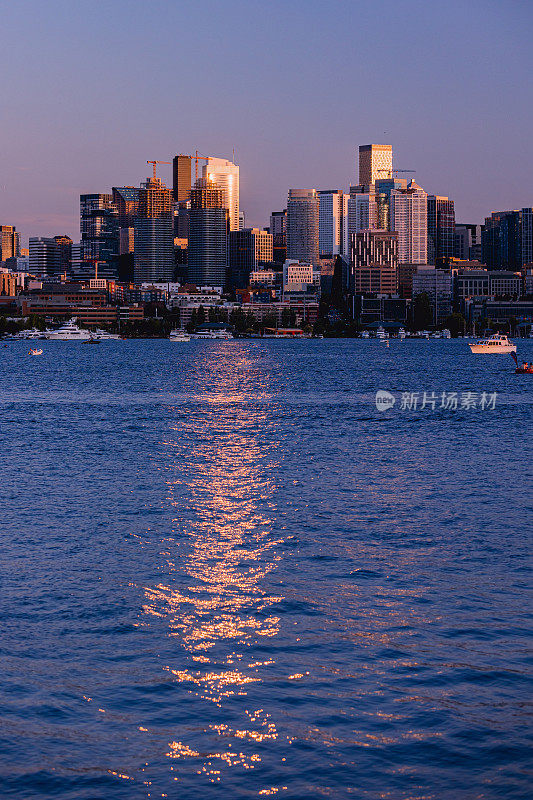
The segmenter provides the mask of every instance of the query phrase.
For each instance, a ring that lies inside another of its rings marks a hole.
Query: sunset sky
[[[533,160],[530,153],[533,124],[532,55],[533,3],[519,0],[393,0],[322,2],[299,0],[260,2],[253,0],[205,0],[201,3],[128,0],[19,0],[2,8],[2,63],[0,224],[15,224],[24,236],[66,233],[79,240],[79,193],[109,191],[112,185],[138,185],[149,173],[147,159],[170,160],[177,152],[233,157],[241,169],[241,205],[248,225],[267,226],[270,210],[284,208],[288,187],[345,188],[356,181],[356,148],[360,143],[393,143],[396,167],[415,169],[417,182],[427,191],[455,199],[457,222],[480,222],[492,211],[533,205]],[[161,167],[160,176],[170,184],[170,167]]]

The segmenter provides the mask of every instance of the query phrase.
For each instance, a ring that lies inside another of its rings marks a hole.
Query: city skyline
[[[393,144],[396,167],[416,170],[414,178],[428,193],[453,197],[458,221],[478,224],[493,211],[529,206],[533,167],[527,156],[532,117],[527,32],[533,19],[532,9],[523,3],[448,3],[445,10],[410,1],[399,10],[391,1],[369,9],[356,4],[336,3],[333,14],[319,3],[294,3],[290,8],[273,1],[268,16],[241,2],[208,3],[207,11],[156,3],[150,12],[136,3],[115,2],[106,12],[106,26],[87,2],[74,9],[56,0],[47,5],[46,13],[32,0],[4,10],[7,64],[3,135],[3,172],[0,187],[0,218],[4,224],[14,224],[24,238],[65,233],[77,239],[77,207],[79,194],[106,192],[114,185],[137,185],[146,178],[146,159],[170,160],[178,152],[198,151],[233,160],[241,167],[240,207],[246,211],[247,226],[267,226],[271,211],[282,207],[289,187],[340,188],[347,192],[356,179],[357,144],[371,142]],[[223,60],[221,73],[199,64],[192,54],[209,49],[212,63]],[[167,186],[172,184],[170,165],[157,171]],[[200,25],[207,12],[211,22],[209,33]],[[175,45],[178,29],[188,33]],[[465,62],[456,53],[469,53]]]

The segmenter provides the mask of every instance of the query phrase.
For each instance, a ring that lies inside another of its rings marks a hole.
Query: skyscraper
[[[290,189],[288,194],[287,215],[287,258],[301,260],[318,268],[319,262],[319,199],[316,189]]]
[[[209,157],[203,166],[202,171],[202,176],[207,179],[213,182],[222,190],[224,207],[228,210],[230,231],[239,230],[239,167],[232,162],[224,159]]]
[[[521,213],[521,262],[522,266],[533,264],[533,208],[529,207],[530,208],[522,208]]]
[[[176,155],[173,159],[173,196],[176,203],[180,203],[189,200],[191,188],[191,157],[184,155]]]
[[[18,257],[20,254],[20,235],[16,230],[15,226],[7,225],[0,225],[0,262],[4,261],[9,258]]]
[[[319,256],[331,256],[339,254],[348,254],[348,195],[338,188],[337,190],[329,190],[319,191]]]
[[[393,158],[392,145],[369,144],[371,145],[363,145],[359,147],[359,184],[367,186],[374,184],[377,179],[392,178],[392,164]]]
[[[390,228],[398,233],[398,249],[399,263],[422,264],[427,264],[427,194],[413,179],[405,191],[395,190],[391,191],[390,200]]]
[[[287,222],[287,210],[285,209],[282,211],[273,211],[270,216],[270,223],[269,230],[273,237],[273,260],[279,263],[284,263],[287,256],[287,244],[286,240]]]
[[[230,231],[229,236],[229,283],[232,288],[245,289],[249,285],[250,273],[260,268],[260,262],[271,262],[273,258],[273,236],[268,232],[254,227],[237,231]]]
[[[364,230],[354,234],[351,244],[351,266],[352,278],[351,283],[352,291],[357,294],[371,293],[386,294],[395,294],[397,290],[398,246],[398,233],[384,230]]]
[[[188,281],[199,286],[223,287],[226,283],[228,229],[229,223],[223,190],[213,181],[205,178],[199,178],[192,190],[189,214],[189,232],[187,262],[187,271]]]
[[[427,195],[427,234],[428,238],[427,253],[427,264],[440,264],[444,258],[453,257],[455,246],[455,220],[454,201],[442,196]]]
[[[140,283],[150,281],[172,281],[174,273],[174,242],[173,219],[173,199],[171,190],[158,178],[149,177],[139,190],[138,210],[134,220],[134,283]]]
[[[72,246],[72,240],[67,236],[57,236],[53,237],[30,237],[29,242],[29,271],[37,275],[48,276],[56,275],[70,274],[71,270]]]
[[[117,210],[111,194],[99,193],[97,194],[85,194],[80,196],[80,221],[81,239],[80,262],[76,264],[77,277],[93,277],[95,272],[95,266],[97,262],[100,277],[117,277],[119,246],[119,231]]]

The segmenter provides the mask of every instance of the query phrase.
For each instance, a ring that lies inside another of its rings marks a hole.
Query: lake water
[[[465,341],[392,341],[389,348],[376,341],[327,340],[289,342],[125,341],[90,346],[44,341],[42,357],[28,357],[28,343],[14,342],[1,349],[1,524],[0,797],[21,800],[133,800],[149,798],[348,798],[400,800],[526,799],[532,795],[530,581],[533,376],[516,376],[510,356],[471,356]],[[384,413],[374,404],[377,389],[390,391],[397,402]],[[519,356],[533,361],[533,341],[519,341]]]

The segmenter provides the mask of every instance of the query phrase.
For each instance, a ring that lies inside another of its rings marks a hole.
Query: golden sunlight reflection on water
[[[144,613],[168,620],[168,634],[176,641],[176,659],[165,666],[172,678],[206,706],[202,718],[207,743],[219,738],[226,745],[206,751],[178,736],[168,743],[168,759],[195,760],[194,768],[213,782],[220,781],[222,766],[252,769],[261,759],[252,745],[279,737],[275,723],[264,709],[232,707],[242,718],[237,726],[229,726],[224,720],[225,705],[236,698],[247,696],[250,685],[263,682],[265,671],[275,663],[272,658],[256,659],[249,650],[279,633],[279,617],[268,609],[283,598],[266,592],[262,582],[267,574],[277,566],[279,540],[273,536],[271,520],[265,510],[274,491],[274,441],[266,449],[256,434],[268,425],[267,403],[253,404],[259,393],[264,397],[266,390],[248,357],[234,359],[231,371],[219,361],[215,350],[205,351],[196,372],[210,377],[205,394],[198,392],[190,401],[200,405],[203,412],[182,416],[169,409],[173,420],[165,446],[169,453],[168,498],[176,513],[174,533],[180,535],[181,546],[165,544],[167,580],[145,588]]]

